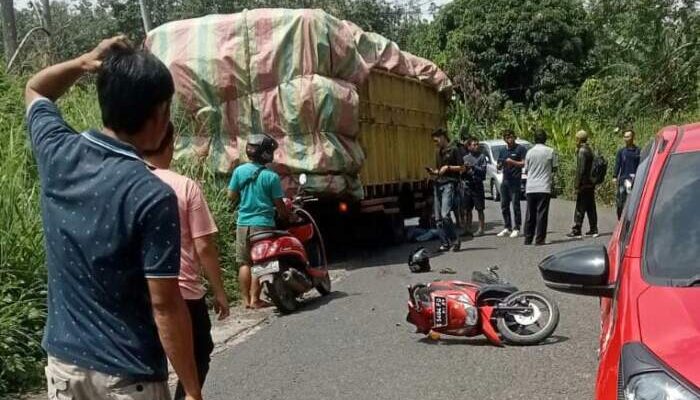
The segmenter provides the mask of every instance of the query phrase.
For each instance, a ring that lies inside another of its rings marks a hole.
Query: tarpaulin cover
[[[255,9],[229,15],[215,15],[168,23],[148,33],[146,46],[170,68],[175,81],[178,103],[192,122],[190,132],[185,132],[178,145],[178,155],[194,155],[204,158],[218,171],[229,172],[245,158],[245,140],[250,133],[265,132],[276,138],[280,144],[273,167],[282,176],[285,189],[290,190],[296,186],[294,178],[304,171],[309,177],[307,187],[312,192],[320,194],[349,195],[360,199],[362,190],[358,175],[365,156],[357,140],[359,107],[358,88],[374,68],[417,79],[443,91],[449,90],[451,84],[447,76],[431,62],[401,51],[395,43],[377,34],[365,32],[350,22],[337,19],[321,10]]]

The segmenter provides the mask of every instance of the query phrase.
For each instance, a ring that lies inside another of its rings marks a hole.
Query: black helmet
[[[262,133],[260,134],[253,134],[249,135],[247,144],[246,145],[246,156],[252,161],[261,164],[267,164],[272,162],[274,158],[274,152],[278,146],[276,140],[267,134]]]
[[[409,256],[408,263],[410,270],[415,273],[422,272],[427,272],[431,269],[429,261],[429,254],[425,248],[422,247],[417,249]]]

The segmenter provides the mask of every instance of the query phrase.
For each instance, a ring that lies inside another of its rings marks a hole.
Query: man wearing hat
[[[574,225],[571,232],[566,236],[571,237],[582,237],[582,227],[585,214],[588,214],[590,229],[585,235],[596,237],[598,236],[597,221],[597,213],[595,201],[595,185],[591,179],[591,173],[593,161],[593,152],[588,144],[588,134],[585,130],[581,130],[576,133],[577,153],[577,165],[575,181],[576,196],[576,207],[574,217]]]

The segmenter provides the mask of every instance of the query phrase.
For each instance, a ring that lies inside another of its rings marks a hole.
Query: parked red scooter
[[[420,284],[409,287],[408,315],[406,320],[416,326],[416,333],[429,335],[433,332],[450,335],[471,337],[484,334],[491,343],[498,346],[502,345],[502,337],[507,342],[519,345],[533,345],[543,341],[553,334],[558,324],[559,314],[557,305],[543,294],[532,291],[520,291],[498,276],[496,267],[490,267],[487,274],[477,271],[472,276],[473,282],[451,281],[437,281],[427,284]]]
[[[292,199],[285,199],[285,204],[290,212],[296,217],[296,221],[289,226],[287,230],[273,230],[256,233],[250,236],[251,245],[252,273],[254,278],[259,278],[263,288],[279,311],[283,313],[291,313],[300,306],[299,298],[306,292],[314,288],[322,295],[331,294],[331,283],[323,239],[314,218],[303,207],[304,203],[318,200],[301,194],[306,181],[306,174],[301,174],[300,179],[299,193]]]

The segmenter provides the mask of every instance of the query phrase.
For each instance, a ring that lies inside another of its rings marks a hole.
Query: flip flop
[[[456,274],[457,272],[450,268],[444,268],[439,271],[440,274]]]

